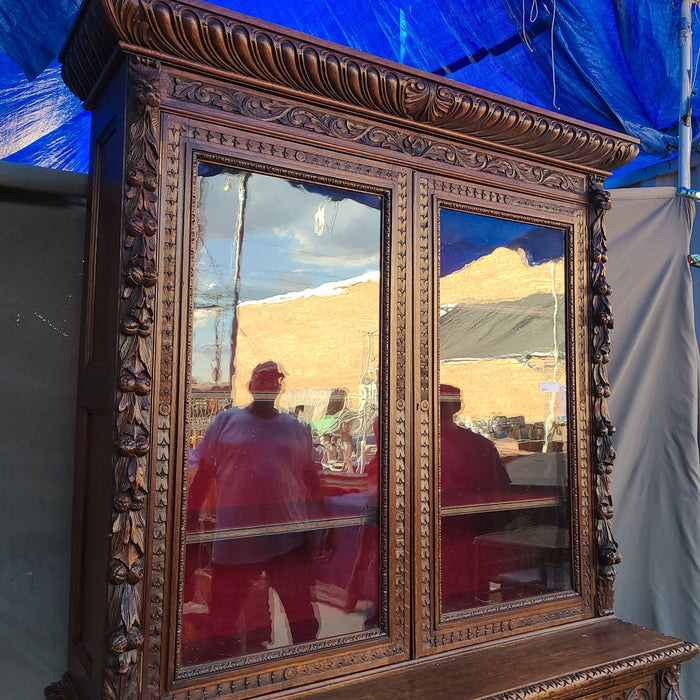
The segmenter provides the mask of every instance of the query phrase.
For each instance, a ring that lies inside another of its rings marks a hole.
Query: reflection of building
[[[564,260],[531,265],[522,251],[499,248],[493,252],[442,278],[440,282],[440,300],[441,308],[440,335],[441,381],[459,387],[462,395],[462,409],[457,419],[490,422],[497,418],[512,426],[522,416],[521,424],[535,426],[551,414],[560,415],[558,398],[541,391],[541,384],[565,383],[564,290]]]
[[[248,401],[247,382],[253,367],[261,360],[273,358],[285,372],[285,394],[281,397],[282,407],[292,410],[300,403],[291,404],[293,391],[314,388],[331,390],[340,386],[348,392],[348,407],[358,409],[360,385],[370,358],[378,358],[379,292],[378,273],[345,283],[337,283],[333,293],[311,293],[277,301],[244,303],[239,308],[239,333],[233,391],[234,403],[240,405]]]
[[[188,437],[190,447],[194,448],[202,438],[213,418],[221,411],[231,406],[230,390],[226,389],[220,390],[213,388],[209,390],[192,390],[190,397],[190,404],[188,420]]]
[[[374,442],[373,423],[378,407],[377,371],[378,367],[379,286],[378,274],[371,272],[358,278],[327,285],[307,292],[240,304],[238,308],[238,333],[232,390],[220,396],[221,409],[228,405],[246,405],[250,400],[248,385],[252,369],[261,361],[273,359],[286,374],[279,406],[284,411],[296,413],[300,419],[319,426],[318,443],[328,458],[323,461],[345,471],[362,471],[371,454]],[[205,415],[212,400],[208,386],[200,383],[194,386],[191,396],[191,431],[208,422]],[[332,419],[329,408],[335,390],[343,393],[343,414],[348,420]],[[196,332],[192,350],[198,351]],[[201,405],[205,394],[210,404]],[[322,422],[326,418],[328,430],[323,429]]]
[[[532,266],[521,252],[502,248],[441,279],[441,380],[460,388],[464,400],[460,418],[490,422],[495,416],[513,420],[521,416],[525,425],[541,424],[549,411],[553,395],[539,391],[541,383],[565,380],[563,324],[558,323],[560,358],[554,358],[554,294],[559,307],[556,313],[558,321],[563,317],[564,274],[563,261]],[[234,405],[245,405],[249,399],[247,384],[253,367],[261,360],[273,358],[285,371],[285,392],[281,398],[281,407],[291,412],[303,405],[304,420],[317,420],[323,417],[332,388],[341,386],[348,392],[347,407],[355,411],[365,402],[363,376],[370,361],[375,366],[378,355],[379,283],[377,273],[334,285],[331,293],[324,289],[240,305],[238,345],[232,395]],[[508,356],[504,357],[497,337],[508,339]],[[527,317],[528,329],[514,332]],[[449,334],[455,328],[454,341]]]

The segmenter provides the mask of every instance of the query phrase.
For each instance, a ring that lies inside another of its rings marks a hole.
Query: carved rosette
[[[143,638],[142,617],[145,526],[144,508],[147,500],[147,482],[150,452],[154,300],[157,277],[155,255],[155,238],[157,223],[159,68],[157,62],[131,57],[128,67],[129,95],[127,116],[126,175],[122,261],[119,355],[119,383],[117,395],[115,483],[111,528],[107,623],[108,645],[103,688],[103,700],[132,697],[138,694],[140,660]]]
[[[599,178],[590,177],[590,201],[592,213],[591,234],[591,267],[592,313],[591,323],[592,341],[591,353],[593,422],[596,538],[598,563],[597,572],[597,608],[600,615],[613,614],[613,584],[616,573],[614,568],[621,560],[611,526],[613,508],[610,484],[615,451],[612,445],[612,439],[615,429],[610,420],[608,409],[610,390],[607,367],[610,353],[610,332],[614,321],[609,300],[612,290],[605,277],[605,264],[608,258],[604,222],[604,215],[611,208],[610,195],[605,191]]]

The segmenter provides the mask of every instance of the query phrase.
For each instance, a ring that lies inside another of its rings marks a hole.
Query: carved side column
[[[604,216],[611,207],[610,196],[603,188],[601,179],[591,176],[589,194],[592,212],[591,241],[592,335],[592,376],[594,459],[596,536],[597,554],[597,589],[596,602],[598,615],[608,615],[613,613],[613,585],[616,574],[614,566],[622,560],[612,533],[611,523],[613,508],[610,484],[615,451],[611,439],[616,430],[610,420],[607,401],[610,391],[607,366],[610,352],[610,332],[614,321],[609,300],[612,290],[605,277],[605,264],[608,260]]]
[[[111,522],[107,622],[107,653],[104,671],[103,700],[134,698],[139,694],[143,630],[143,563],[145,548],[147,489],[149,471],[152,422],[153,325],[156,272],[157,193],[159,160],[158,131],[159,107],[159,63],[131,56],[128,67],[128,93],[122,259],[119,356],[119,384],[116,396],[116,452],[114,466],[114,495]]]

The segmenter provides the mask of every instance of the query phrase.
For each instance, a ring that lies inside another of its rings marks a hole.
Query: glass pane
[[[198,193],[188,427],[188,489],[184,592],[181,633],[181,664],[195,665],[378,628],[379,590],[378,555],[378,407],[381,197],[200,163],[198,171]]]
[[[440,212],[440,312],[439,331],[440,381],[439,394],[440,462],[441,614],[563,590],[571,587],[566,411],[565,276],[564,231],[512,222],[444,208]]]

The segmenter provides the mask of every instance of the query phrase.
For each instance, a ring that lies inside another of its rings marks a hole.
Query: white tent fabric
[[[618,429],[614,442],[617,452],[612,487],[615,510],[613,526],[623,559],[619,567],[615,587],[615,610],[618,617],[690,641],[700,642],[700,460],[698,443],[699,359],[694,326],[691,274],[686,260],[695,210],[694,201],[676,195],[673,187],[613,190],[613,208],[606,219],[609,253],[606,275],[614,290],[612,301],[614,317],[610,369],[612,393],[609,403],[612,420]],[[685,700],[700,699],[700,662],[697,658],[683,666],[682,684]]]

